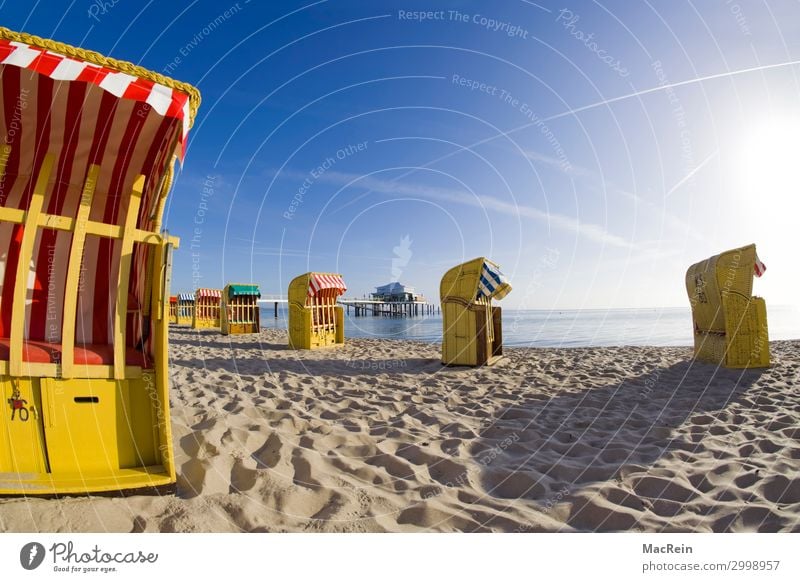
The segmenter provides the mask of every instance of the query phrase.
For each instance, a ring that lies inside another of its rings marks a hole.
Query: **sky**
[[[134,62],[200,88],[203,100],[166,211],[165,226],[182,241],[174,257],[173,293],[235,282],[258,282],[264,294],[284,294],[292,277],[311,270],[343,273],[349,296],[360,296],[396,279],[437,301],[439,279],[450,266],[483,255],[499,264],[515,289],[503,302],[506,307],[536,309],[689,306],[683,279],[688,265],[724,250],[754,242],[768,271],[753,287],[771,305],[800,305],[798,198],[800,119],[800,5],[796,1],[742,2],[610,2],[348,1],[269,2],[251,1],[137,2],[125,0],[0,3],[0,24]]]

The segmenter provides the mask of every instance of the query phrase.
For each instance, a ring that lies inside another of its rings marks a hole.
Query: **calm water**
[[[690,312],[688,308],[575,310],[552,311],[503,309],[503,339],[506,346],[575,347],[621,345],[688,346],[692,344],[692,326]],[[441,315],[397,318],[365,316],[355,318],[346,314],[345,337],[388,338],[440,342],[442,331]],[[788,307],[768,307],[768,316],[770,340],[800,339],[800,310]],[[278,318],[274,318],[274,310],[271,305],[261,309],[262,327],[287,329],[287,311],[279,308]]]

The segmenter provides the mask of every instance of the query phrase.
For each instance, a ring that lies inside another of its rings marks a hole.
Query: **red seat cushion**
[[[23,361],[35,363],[52,363],[60,354],[60,346],[56,344],[48,344],[44,342],[39,342],[25,341],[23,344]],[[0,338],[0,360],[9,360],[10,348],[10,340],[6,338]]]
[[[74,365],[113,365],[114,349],[112,345],[96,344],[75,344],[74,349]],[[29,340],[23,343],[23,361],[34,363],[58,363],[61,359],[61,344]],[[147,367],[148,361],[144,354],[133,348],[127,347],[126,352],[126,364],[134,366]],[[10,350],[9,346],[10,341],[6,338],[0,338],[0,360],[8,361]]]
[[[111,345],[97,344],[83,344],[74,346],[74,361],[76,365],[112,365],[114,360],[114,347]],[[126,364],[134,366],[146,367],[147,362],[144,354],[130,347],[126,348]]]

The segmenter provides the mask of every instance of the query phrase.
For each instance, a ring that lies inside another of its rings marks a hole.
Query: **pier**
[[[386,301],[370,299],[346,298],[340,298],[338,303],[346,308],[346,313],[350,315],[352,307],[355,316],[376,316],[397,317],[427,315],[432,315],[439,312],[439,307],[424,301]]]
[[[353,298],[340,298],[337,303],[344,307],[348,315],[352,313],[356,316],[367,316],[402,317],[440,314],[440,307],[422,300],[408,301],[393,301]],[[257,301],[259,305],[263,307],[272,304],[274,309],[274,318],[278,317],[278,304],[288,304],[288,298],[284,295],[266,295]]]

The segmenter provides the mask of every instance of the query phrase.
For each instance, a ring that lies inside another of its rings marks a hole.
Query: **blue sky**
[[[755,242],[769,271],[755,286],[770,304],[800,304],[798,267],[798,138],[800,131],[800,7],[797,2],[534,2],[522,1],[380,2],[331,0],[316,2],[147,2],[3,2],[0,21],[5,26],[78,45],[139,64],[197,86],[204,96],[184,165],[174,187],[166,218],[168,229],[183,239],[174,264],[173,291],[255,280],[266,293],[284,293],[291,277],[309,270],[342,272],[354,296],[397,278],[435,298],[442,273],[453,264],[484,254],[500,264],[514,286],[504,305],[535,309],[686,305],[683,278],[687,265],[725,249]]]

